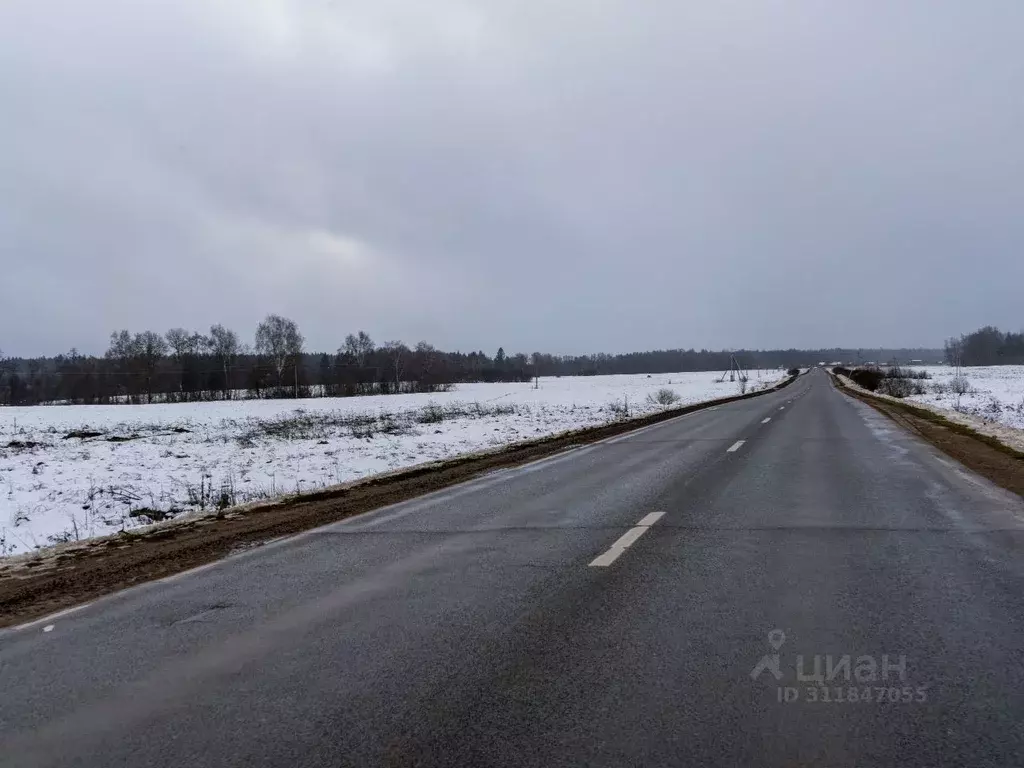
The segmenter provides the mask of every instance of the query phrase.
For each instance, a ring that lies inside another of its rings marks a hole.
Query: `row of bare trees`
[[[91,380],[101,375],[110,380],[107,387],[93,389],[98,400],[107,400],[112,394],[132,400],[144,394],[146,402],[152,402],[154,395],[164,394],[169,399],[199,399],[186,396],[202,392],[219,391],[223,397],[231,397],[231,371],[243,348],[237,334],[221,325],[213,325],[208,335],[176,327],[162,335],[150,330],[134,333],[124,330],[113,332],[104,359],[106,365],[92,365],[92,358],[83,358],[73,349],[69,355],[57,357],[57,374],[61,377],[88,376]],[[209,375],[215,371],[222,374],[217,382]]]
[[[397,340],[377,344],[364,330],[347,335],[334,353],[306,352],[304,338],[294,320],[271,314],[258,325],[251,344],[244,343],[234,331],[217,324],[204,333],[176,327],[164,333],[118,331],[112,334],[107,352],[101,356],[82,355],[76,350],[52,358],[0,359],[0,405],[27,405],[50,402],[87,403],[123,403],[180,402],[248,398],[306,397],[431,392],[466,382],[527,381],[534,377],[728,370],[733,355],[743,360],[745,368],[808,366],[819,360],[939,358],[939,350],[782,350],[758,351],[660,350],[636,353],[559,356],[537,352],[508,354],[500,347],[492,357],[481,351],[445,352],[424,341],[410,347]]]
[[[526,380],[530,375],[525,354],[518,357],[519,366],[502,364],[499,368],[483,353],[442,353],[425,341],[410,348],[400,341],[390,341],[378,346],[365,331],[347,335],[335,354],[312,354],[305,352],[303,336],[293,319],[270,314],[257,326],[251,346],[242,342],[237,333],[221,325],[213,325],[207,334],[177,327],[162,334],[149,330],[137,332],[122,330],[113,332],[103,357],[81,355],[76,349],[56,357],[0,362],[0,405],[28,405],[42,403],[137,403],[201,401],[222,399],[338,396],[438,391],[458,381],[489,380]]]

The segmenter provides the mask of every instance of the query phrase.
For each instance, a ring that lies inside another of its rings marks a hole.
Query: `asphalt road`
[[[1024,504],[906,435],[870,408],[835,391],[824,373],[816,370],[780,392],[696,413],[261,548],[204,569],[98,601],[80,611],[0,634],[0,765],[203,766],[437,765],[1024,766]]]

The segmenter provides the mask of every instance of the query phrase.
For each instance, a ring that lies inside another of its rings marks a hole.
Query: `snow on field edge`
[[[0,556],[29,552],[47,546],[141,528],[168,516],[173,518],[324,489],[387,472],[489,450],[573,430],[607,424],[628,416],[638,416],[671,408],[650,400],[663,387],[676,392],[679,407],[740,393],[737,383],[719,379],[721,372],[541,379],[539,390],[531,384],[470,384],[449,393],[330,399],[242,401],[184,404],[85,406],[44,406],[0,409]],[[785,377],[782,371],[752,373],[750,388],[768,388]]]
[[[852,389],[866,394],[896,402],[909,403],[917,407],[931,411],[951,421],[968,427],[983,435],[990,437],[1015,450],[1024,451],[1024,429],[1009,425],[991,418],[985,418],[968,410],[958,410],[937,405],[931,398],[935,395],[914,395],[903,399],[865,389],[844,375],[837,376],[844,384]],[[973,397],[990,395],[989,391],[979,392],[976,388]],[[965,395],[961,400],[961,408],[978,407],[964,404]],[[1016,408],[1010,409],[1003,407],[1000,412],[1015,412]],[[1022,382],[1024,382],[1024,366],[1013,366],[1022,369]],[[967,379],[971,380],[971,369],[967,369]],[[929,373],[933,369],[928,367]]]

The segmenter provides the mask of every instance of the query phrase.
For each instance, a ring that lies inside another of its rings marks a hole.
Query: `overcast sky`
[[[270,311],[293,317],[314,349],[334,350],[346,333],[363,327],[376,339],[428,340],[443,348],[576,353],[674,347],[940,345],[944,337],[990,323],[1016,330],[1024,325],[1024,2],[651,1],[629,0],[1,0],[0,10],[0,348],[11,355],[104,350],[111,330],[229,325],[251,342],[256,322]]]

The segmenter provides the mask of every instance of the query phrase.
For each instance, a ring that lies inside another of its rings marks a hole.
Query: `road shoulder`
[[[836,389],[848,396],[865,403],[972,471],[1003,488],[1024,497],[1024,454],[990,436],[979,433],[968,426],[949,420],[934,411],[907,403],[876,396],[850,387],[830,371],[830,378]]]

